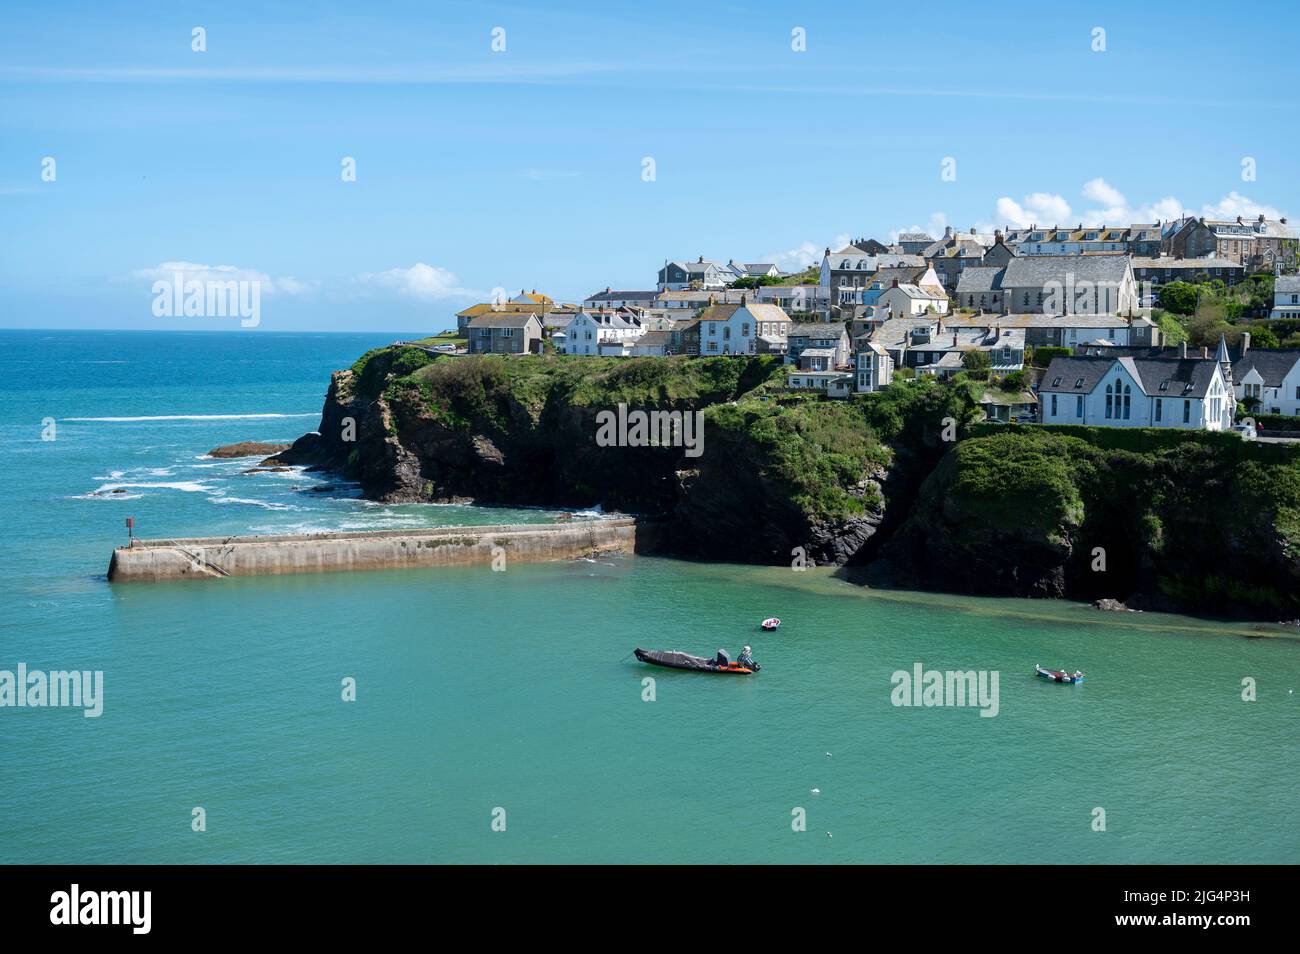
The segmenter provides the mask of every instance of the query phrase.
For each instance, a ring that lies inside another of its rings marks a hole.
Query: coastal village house
[[[924,286],[908,283],[899,283],[895,278],[891,286],[882,292],[876,302],[876,306],[891,317],[915,317],[929,313],[944,315],[948,311],[949,299],[939,286]]]
[[[1230,260],[1213,256],[1202,258],[1176,258],[1168,256],[1152,257],[1133,257],[1132,262],[1135,280],[1140,284],[1148,284],[1156,288],[1171,281],[1194,282],[1219,280],[1230,286],[1239,284],[1246,275],[1246,267]]]
[[[542,334],[542,324],[536,314],[515,312],[490,312],[471,319],[467,327],[468,341],[467,349],[470,354],[520,354],[537,353],[540,349]]]
[[[1214,358],[1184,356],[1151,358],[1092,356],[1054,357],[1039,383],[1038,398],[1042,423],[1097,425],[1117,427],[1156,427],[1227,430],[1233,425],[1236,404],[1232,384],[1233,369],[1223,339]]]
[[[458,334],[463,337],[467,336],[469,323],[476,317],[494,313],[529,314],[543,316],[556,305],[531,301],[521,303],[517,302],[492,302],[475,304],[464,309],[456,314]],[[571,309],[575,306],[562,306]]]
[[[821,263],[820,282],[825,300],[832,306],[863,304],[862,293],[874,281],[882,279],[881,270],[897,268],[919,269],[923,275],[928,271],[932,277],[917,283],[941,285],[939,278],[918,254],[870,253],[851,245],[837,252],[826,249]],[[915,275],[909,273],[904,280],[915,280]]]
[[[1300,276],[1277,276],[1275,280],[1274,293],[1274,302],[1269,318],[1295,318],[1300,317]]]
[[[804,285],[771,285],[761,286],[753,290],[754,297],[759,303],[775,305],[782,308],[791,316],[821,314],[826,313],[829,309],[829,301],[823,288],[819,285]]]
[[[599,355],[603,353],[624,354],[624,342],[639,338],[643,332],[640,324],[625,317],[623,313],[612,311],[589,311],[583,308],[577,314],[564,333],[563,343],[559,343],[559,335],[554,336],[563,353],[571,355]],[[602,344],[616,344],[618,348],[602,351]]]
[[[971,229],[969,233],[959,233],[950,227],[945,230],[945,236],[924,250],[921,255],[935,271],[944,289],[951,290],[955,288],[961,274],[968,268],[986,265],[1006,265],[1014,253],[1004,244],[1001,233],[987,234]]]
[[[787,346],[786,353],[789,361],[796,363],[803,352],[809,348],[827,350],[832,353],[831,368],[840,368],[848,365],[850,344],[848,333],[844,324],[837,322],[813,322],[791,324],[786,335]]]
[[[1251,413],[1288,415],[1293,416],[1300,415],[1300,349],[1250,349],[1250,336],[1247,332],[1242,337],[1239,355],[1232,365],[1232,376],[1236,400],[1246,403]]]
[[[1161,344],[1159,328],[1148,318],[1130,318],[1113,315],[1096,315],[1078,314],[1058,315],[1035,313],[1027,314],[961,313],[945,317],[944,322],[948,328],[978,327],[987,329],[996,326],[1006,330],[1020,329],[1024,331],[1026,344],[1032,347],[1049,346],[1074,348],[1084,343],[1101,342],[1114,345],[1151,347]]]
[[[867,339],[861,339],[858,343],[855,358],[855,375],[856,379],[855,390],[859,393],[867,393],[880,390],[888,386],[892,381],[894,363],[888,351],[882,346]]]
[[[722,289],[745,275],[742,271],[731,264],[707,260],[700,256],[697,261],[669,261],[659,270],[657,283],[659,291],[697,289]]]
[[[788,333],[791,323],[788,315],[780,307],[752,302],[743,294],[740,303],[733,305],[712,304],[702,310],[697,317],[675,325],[671,333],[671,340],[678,353],[702,355],[741,355],[757,353],[757,338],[762,335],[784,338]]]
[[[656,297],[654,304],[655,309],[667,311],[683,311],[688,314],[713,304],[739,304],[742,297],[747,297],[750,293],[742,289],[707,290],[703,289],[688,289],[684,290],[665,290]]]
[[[1296,247],[1300,234],[1288,226],[1286,218],[1271,221],[1262,214],[1252,222],[1239,216],[1234,220],[1208,220],[1204,217],[1179,219],[1165,236],[1164,249],[1174,256],[1182,258],[1200,258],[1210,256],[1225,259],[1249,268],[1271,268],[1278,263],[1294,265],[1296,261]]]
[[[583,301],[583,307],[589,309],[615,309],[627,307],[638,308],[645,308],[652,307],[659,294],[659,290],[639,291],[625,291],[615,290],[607,286],[604,290],[591,295]]]

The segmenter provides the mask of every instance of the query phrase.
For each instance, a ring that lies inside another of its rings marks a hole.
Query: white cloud
[[[1015,228],[1024,228],[1034,225],[1047,225],[1061,223],[1069,219],[1072,213],[1069,203],[1060,195],[1042,192],[1026,195],[1020,203],[1007,196],[998,198],[995,207],[995,221]]]
[[[897,242],[900,235],[904,233],[925,233],[936,239],[942,237],[948,224],[947,216],[942,212],[933,212],[929,217],[927,225],[923,226],[917,224],[913,224],[905,228],[897,230],[892,230],[888,233],[889,245]]]
[[[289,276],[273,277],[267,273],[254,269],[231,265],[210,265],[181,261],[165,261],[154,267],[136,270],[131,274],[131,278],[152,281],[171,281],[179,273],[183,282],[197,281],[202,282],[254,281],[260,283],[260,292],[264,294],[281,293],[291,295],[304,294],[314,289],[316,282],[303,281]]]
[[[1279,219],[1285,214],[1272,206],[1258,203],[1233,191],[1216,203],[1202,206],[1201,215],[1207,218],[1234,219],[1238,216],[1249,219],[1257,218],[1261,213],[1270,219]]]
[[[1090,200],[1109,206],[1116,207],[1125,205],[1126,201],[1121,193],[1102,178],[1098,177],[1085,183],[1082,190],[1084,197]]]
[[[461,287],[456,275],[447,269],[418,262],[408,268],[393,268],[379,273],[363,273],[356,278],[362,284],[393,291],[399,294],[427,301],[451,298],[475,298],[486,301],[489,297],[487,293]]]
[[[1076,224],[1122,226],[1175,219],[1193,212],[1175,197],[1170,195],[1143,204],[1131,204],[1123,193],[1100,176],[1083,183],[1081,197],[1095,204],[1076,214],[1063,196],[1046,193],[1033,193],[1019,202],[1005,196],[996,200],[994,216],[996,227],[1025,228],[1034,224],[1045,227],[1068,226]],[[1281,218],[1283,213],[1273,206],[1262,204],[1233,191],[1216,203],[1204,204],[1198,214],[1213,219],[1256,218],[1261,214],[1272,219]]]
[[[797,272],[820,262],[826,247],[837,250],[846,246],[851,242],[851,237],[845,232],[833,237],[829,243],[821,244],[806,240],[796,247],[787,250],[770,252],[755,260],[775,264],[782,272]]]

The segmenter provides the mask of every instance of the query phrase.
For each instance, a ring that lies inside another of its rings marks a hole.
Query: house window
[[[1158,422],[1162,420],[1162,399],[1158,398],[1155,400],[1154,419]]]
[[[514,329],[510,328],[502,329],[502,336],[508,338],[514,336]]]
[[[1183,405],[1183,423],[1190,423],[1190,416],[1191,400],[1184,400]]]
[[[1051,397],[1051,414],[1053,417],[1057,417],[1057,394],[1053,393]]]
[[[1083,418],[1084,408],[1084,399],[1082,395],[1078,395],[1076,398],[1076,418],[1081,419]]]
[[[1113,388],[1109,383],[1106,387],[1105,410],[1105,418],[1110,419],[1113,417]]]
[[[1123,419],[1130,419],[1131,413],[1131,387],[1125,384],[1124,390]]]

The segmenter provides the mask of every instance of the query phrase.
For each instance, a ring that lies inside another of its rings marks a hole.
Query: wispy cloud
[[[428,301],[456,298],[473,298],[486,301],[492,296],[488,293],[462,287],[456,275],[449,270],[421,262],[417,262],[408,268],[392,268],[378,273],[363,273],[355,279],[362,286],[394,292],[402,296]]]
[[[213,281],[255,281],[260,283],[260,291],[264,294],[281,293],[291,295],[300,295],[312,291],[316,286],[316,282],[304,281],[288,276],[274,277],[260,270],[232,265],[210,265],[181,261],[165,261],[156,266],[135,270],[125,280],[170,281],[179,273],[183,282],[196,281],[202,282]]]

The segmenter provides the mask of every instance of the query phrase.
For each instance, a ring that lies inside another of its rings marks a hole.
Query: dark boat
[[[1035,671],[1038,676],[1055,682],[1066,683],[1080,683],[1084,681],[1084,674],[1080,672],[1076,672],[1072,674],[1064,671],[1045,669],[1035,664]]]
[[[637,659],[645,663],[676,669],[719,674],[753,674],[759,667],[749,668],[730,661],[726,666],[719,664],[716,660],[673,651],[648,650],[637,648],[634,653]]]

